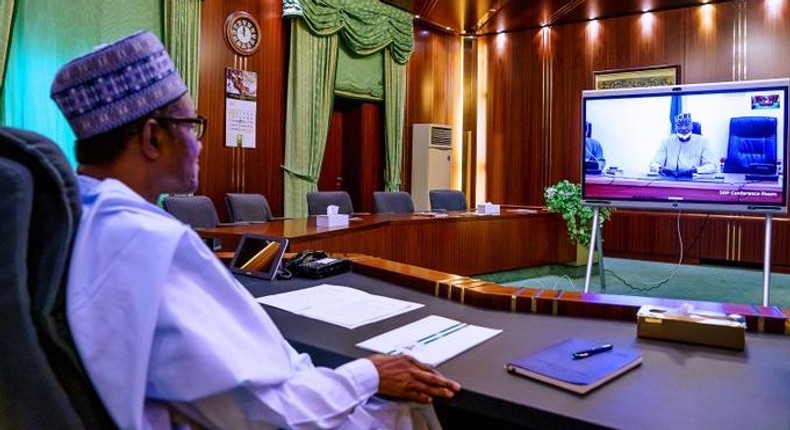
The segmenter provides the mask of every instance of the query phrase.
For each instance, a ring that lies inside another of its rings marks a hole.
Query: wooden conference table
[[[289,291],[326,282],[354,287],[373,293],[426,304],[422,308],[375,323],[350,330],[268,307],[267,311],[288,340],[298,350],[310,353],[317,364],[331,367],[369,354],[353,345],[361,341],[433,314],[487,327],[504,330],[501,334],[440,365],[438,371],[462,384],[463,390],[452,400],[437,400],[437,409],[448,430],[460,428],[535,429],[588,429],[609,428],[651,430],[676,429],[790,429],[790,338],[778,334],[747,333],[746,350],[742,352],[637,338],[635,322],[570,317],[479,308],[414,290],[412,282],[399,282],[352,272],[317,281],[299,279],[266,281],[240,276],[240,280],[255,297]],[[506,373],[502,366],[509,360],[538,351],[562,340],[573,337],[637,348],[644,356],[643,365],[584,396]]]
[[[432,217],[415,214],[397,215],[393,214],[361,215],[352,217],[348,227],[317,227],[315,217],[274,221],[266,223],[231,226],[197,230],[201,236],[218,238],[222,240],[224,250],[233,250],[243,234],[252,234],[287,238],[290,242],[289,251],[318,250],[343,253],[354,252],[455,274],[474,275],[570,261],[575,259],[575,247],[568,241],[563,221],[557,214],[536,210],[503,209],[500,216],[479,216],[472,213],[450,213],[445,217]]]

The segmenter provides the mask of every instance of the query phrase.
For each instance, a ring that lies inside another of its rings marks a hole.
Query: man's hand
[[[367,358],[375,365],[379,375],[379,394],[422,403],[431,403],[434,397],[441,397],[450,398],[461,389],[457,382],[445,378],[435,370],[411,357],[405,355],[391,356],[377,354]]]

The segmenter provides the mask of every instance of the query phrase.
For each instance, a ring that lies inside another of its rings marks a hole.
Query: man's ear
[[[159,138],[162,134],[163,130],[155,119],[149,118],[143,125],[141,134],[140,135],[140,145],[142,154],[147,158],[152,160],[157,158],[161,155],[160,148],[160,143]]]

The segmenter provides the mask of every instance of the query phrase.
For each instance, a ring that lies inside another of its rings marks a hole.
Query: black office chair
[[[330,205],[335,205],[339,207],[338,212],[340,214],[346,214],[350,215],[354,213],[352,201],[348,193],[344,191],[328,191],[320,192],[308,192],[306,195],[308,206],[308,211],[309,215],[325,215],[327,207]]]
[[[429,197],[432,211],[440,210],[449,211],[463,211],[467,210],[467,204],[465,195],[462,191],[456,190],[429,190]]]
[[[723,167],[723,173],[756,173],[775,174],[777,159],[777,119],[772,117],[736,117],[730,119],[730,126],[727,157]]]
[[[80,214],[80,204],[75,178],[61,151],[51,142],[38,134],[7,128],[0,128],[0,212],[4,221],[0,224],[0,346],[0,357],[0,429],[117,429],[87,377],[74,345],[65,316],[65,288],[71,248]]]
[[[188,225],[194,229],[207,228],[211,228],[230,224],[220,222],[215,206],[209,197],[200,195],[201,196],[169,196],[162,200],[163,209],[172,215],[177,219]],[[222,248],[219,240],[210,238],[204,238],[204,242],[214,251],[218,251]]]
[[[413,201],[409,193],[405,192],[383,192],[377,191],[373,193],[375,213],[385,213],[406,214],[414,212],[414,206]]]
[[[231,222],[267,222],[273,219],[271,209],[265,196],[258,194],[226,193],[225,198],[230,223]]]

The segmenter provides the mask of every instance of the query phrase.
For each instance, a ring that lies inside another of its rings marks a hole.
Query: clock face
[[[245,56],[253,54],[259,46],[260,42],[260,29],[254,18],[249,14],[245,12],[236,12],[228,16],[226,23],[225,33],[226,39],[231,48],[239,54]]]

